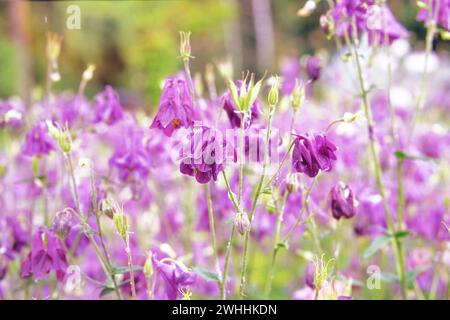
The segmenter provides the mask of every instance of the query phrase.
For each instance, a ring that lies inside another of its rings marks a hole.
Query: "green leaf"
[[[192,269],[195,273],[204,279],[208,281],[220,282],[220,278],[218,274],[204,269],[202,268],[196,267]]]
[[[399,150],[398,149],[395,153],[395,155],[398,159],[402,159],[403,160],[408,158],[408,156],[403,151]]]
[[[408,230],[399,230],[401,231],[396,231],[392,236],[396,238],[404,238],[410,235],[410,231]]]
[[[399,281],[399,279],[397,275],[389,273],[380,273],[380,280],[384,282],[391,283],[398,283]]]
[[[387,235],[383,235],[375,239],[364,252],[363,257],[367,259],[368,258],[370,257],[378,251],[391,240],[391,236]]]
[[[100,292],[100,297],[103,297],[114,291],[114,288],[106,287]]]
[[[288,244],[285,242],[279,242],[278,244],[277,242],[276,248],[279,249],[288,249]]]
[[[113,267],[112,269],[112,273],[118,275],[116,274],[121,274],[125,273],[130,272],[130,268],[131,267],[125,266],[122,266],[118,267]],[[131,269],[134,271],[142,271],[143,269],[143,267],[141,266],[132,266]]]

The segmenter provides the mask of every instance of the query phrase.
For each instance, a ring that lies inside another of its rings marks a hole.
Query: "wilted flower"
[[[151,129],[158,128],[164,132],[167,136],[171,136],[175,130],[181,127],[189,128],[193,125],[194,115],[194,106],[188,84],[184,77],[178,76],[166,78],[160,101],[158,112],[153,121],[150,127]]]
[[[45,228],[41,227],[35,233],[33,240],[32,248],[26,259],[22,262],[21,269],[21,276],[25,278],[33,276],[35,280],[41,280],[47,277],[50,271],[54,270],[59,281],[63,281],[67,266],[66,253],[58,238],[57,238],[53,232]]]
[[[124,114],[122,106],[120,102],[118,93],[110,86],[108,84],[102,92],[96,95],[95,114],[94,123],[102,122],[111,125],[122,119]]]
[[[338,220],[341,218],[348,219],[352,218],[355,214],[354,203],[354,199],[352,190],[346,185],[341,182],[332,188],[330,192],[331,202],[331,209],[333,217]]]
[[[304,173],[310,177],[315,177],[319,172],[319,170],[327,171],[331,171],[333,161],[337,160],[335,153],[337,149],[335,145],[328,140],[325,134],[321,133],[316,133],[311,136],[307,134],[305,135],[296,135],[292,157],[292,164],[294,171]]]

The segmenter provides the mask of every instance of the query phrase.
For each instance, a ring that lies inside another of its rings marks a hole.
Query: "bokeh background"
[[[300,0],[213,0],[191,1],[186,0],[164,1],[41,1],[1,0],[0,8],[0,99],[18,94],[26,101],[31,101],[30,95],[38,95],[42,93],[46,75],[46,60],[45,55],[46,33],[50,31],[62,34],[64,38],[60,62],[61,81],[55,85],[55,90],[76,90],[82,73],[88,63],[94,63],[97,67],[94,78],[87,89],[87,95],[91,96],[108,84],[116,87],[126,108],[142,108],[145,113],[153,114],[157,106],[161,81],[168,75],[180,69],[178,30],[184,30],[193,32],[192,41],[193,54],[192,69],[196,72],[203,72],[207,63],[216,63],[228,57],[232,58],[235,74],[248,69],[262,74],[266,69],[269,73],[277,72],[283,58],[315,53],[320,50],[333,50],[334,42],[327,40],[318,27],[319,15],[325,11],[325,3],[321,3],[315,13],[309,17],[301,18],[296,14],[306,1]],[[407,0],[387,1],[399,21],[411,32],[409,41],[419,50],[422,46],[425,30],[422,24],[415,20],[417,9],[415,1]],[[73,3],[81,8],[81,30],[70,30],[66,27],[67,9]],[[435,48],[447,54],[449,45],[438,41]]]

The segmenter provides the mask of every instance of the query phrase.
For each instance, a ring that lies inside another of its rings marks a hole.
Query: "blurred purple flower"
[[[346,185],[341,182],[332,188],[330,192],[331,200],[331,209],[333,217],[338,220],[341,218],[348,219],[352,218],[355,214],[353,193],[351,189]]]
[[[25,139],[25,143],[23,146],[23,153],[28,156],[44,156],[48,154],[55,149],[54,141],[49,134],[47,124],[43,121],[39,121],[41,122],[37,122],[27,134]]]
[[[328,140],[325,134],[317,133],[311,136],[307,134],[305,135],[295,135],[294,146],[292,157],[292,164],[294,171],[304,173],[310,177],[315,177],[319,172],[319,170],[327,171],[331,171],[333,161],[337,160],[335,153],[337,149],[335,145]]]
[[[352,21],[354,20],[354,24],[356,35],[358,36],[364,32],[367,28],[367,23],[366,18],[368,5],[372,5],[374,1],[372,0],[340,0],[333,9],[330,16],[334,19],[336,27],[335,34],[338,36],[342,37],[346,35],[351,36],[353,33]]]
[[[427,6],[419,11],[416,18],[419,21],[423,21],[427,24],[434,20],[439,24],[446,29],[450,31],[450,0],[422,0]]]
[[[175,130],[181,127],[189,128],[193,125],[194,115],[194,109],[193,102],[189,88],[189,87],[183,76],[174,76],[166,79],[160,100],[158,112],[153,121],[150,127],[152,129],[158,128],[164,132],[167,136],[171,136]]]
[[[372,17],[369,15],[367,23],[368,27],[368,31],[369,43],[373,45],[381,44],[385,44],[386,39],[389,45],[394,41],[398,39],[407,37],[408,33],[406,29],[397,21],[391,11],[387,5],[383,5],[382,7],[377,6],[378,10],[374,13]]]
[[[283,62],[280,73],[282,78],[281,91],[282,95],[290,95],[294,89],[296,82],[300,77],[301,68],[300,63],[298,58],[286,58]]]
[[[109,85],[107,85],[104,90],[95,97],[96,101],[95,106],[95,114],[94,123],[104,122],[110,126],[123,118],[124,114],[123,108],[120,102],[118,93]]]
[[[47,277],[51,270],[55,270],[58,281],[62,281],[64,278],[65,272],[67,268],[66,252],[54,233],[44,227],[40,227],[35,233],[31,251],[21,265],[21,277],[26,278],[33,276],[35,280],[41,280]]]
[[[314,81],[318,80],[320,77],[322,67],[320,58],[316,56],[311,56],[307,58],[306,63],[306,69],[309,80]]]

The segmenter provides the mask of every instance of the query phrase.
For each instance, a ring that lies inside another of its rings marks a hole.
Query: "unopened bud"
[[[354,121],[358,118],[358,113],[352,113],[346,112],[345,114],[344,112],[343,118],[342,118],[344,122],[350,123]]]
[[[249,225],[249,221],[247,213],[241,210],[236,214],[235,221],[234,220],[235,226],[240,234],[243,235],[247,232]]]
[[[127,219],[125,215],[122,211],[118,211],[120,212],[115,212],[113,216],[113,221],[116,228],[116,230],[123,240],[126,240],[128,231],[127,230]]]
[[[152,252],[150,251],[144,265],[144,273],[146,277],[146,278],[150,278],[152,276],[153,272],[152,254]]]
[[[270,107],[274,107],[278,104],[279,98],[280,79],[278,76],[274,76],[273,79],[273,83],[269,92],[268,97],[268,102]]]
[[[303,104],[305,99],[305,88],[303,84],[303,82],[298,82],[300,81],[296,80],[295,86],[293,91],[291,95],[291,102],[292,106],[296,112]]]
[[[68,129],[63,129],[65,130],[62,130],[59,136],[57,141],[60,148],[64,153],[69,153],[71,150],[71,144],[72,140],[71,139],[71,135]]]
[[[64,210],[62,211],[58,211],[55,216],[55,218],[53,222],[52,228],[57,235],[62,239],[65,239],[68,235],[73,225],[72,214],[69,210]]]
[[[331,39],[333,37],[335,30],[335,23],[333,19],[329,14],[324,14],[326,15],[321,15],[320,20],[320,25],[322,32],[326,35],[328,39]]]

